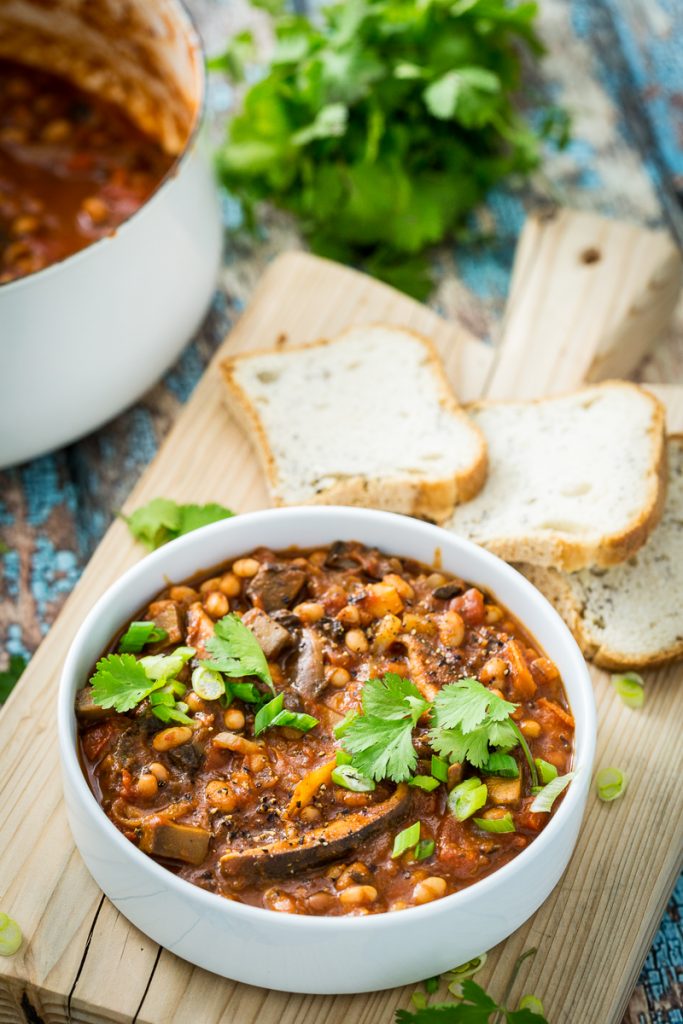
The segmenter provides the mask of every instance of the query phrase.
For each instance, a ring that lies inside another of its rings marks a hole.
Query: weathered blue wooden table
[[[430,303],[444,315],[463,320],[477,335],[488,336],[503,310],[515,241],[528,208],[546,199],[650,224],[667,224],[683,245],[683,4],[678,0],[542,0],[542,27],[549,51],[544,76],[558,99],[574,114],[574,140],[567,151],[550,156],[542,172],[525,192],[497,191],[477,216],[477,227],[496,240],[470,249],[444,249],[434,255],[439,281]],[[99,431],[68,448],[0,474],[0,539],[9,549],[0,559],[0,670],[11,654],[29,658],[50,626],[111,519],[163,439],[182,403],[188,398],[216,346],[246,302],[262,267],[277,251],[300,244],[291,223],[271,214],[259,241],[229,240],[222,282],[202,327],[176,364],[142,402]],[[674,893],[630,1004],[624,1024],[683,1024],[683,878]],[[191,0],[210,52],[220,49],[221,41],[248,17],[240,0]],[[683,307],[667,338],[640,371],[641,379],[683,384]],[[219,81],[212,84],[211,108],[217,124],[233,101],[230,91]],[[232,217],[226,201],[226,224]]]

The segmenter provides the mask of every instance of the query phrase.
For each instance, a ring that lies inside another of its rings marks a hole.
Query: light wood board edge
[[[487,387],[488,398],[531,398],[573,389],[582,383],[616,377],[628,377],[652,349],[670,320],[681,289],[681,256],[666,233],[563,208],[551,215],[530,217],[525,224],[518,247],[501,337],[500,354]]]

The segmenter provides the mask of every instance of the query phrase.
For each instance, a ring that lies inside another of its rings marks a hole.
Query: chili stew
[[[76,700],[81,757],[92,790],[111,821],[131,842],[184,879],[227,898],[276,911],[320,915],[368,914],[420,905],[467,887],[512,860],[536,838],[558,806],[552,802],[571,778],[574,723],[557,669],[509,611],[483,590],[450,574],[349,541],[310,551],[257,549],[206,577],[166,588],[115,638]]]

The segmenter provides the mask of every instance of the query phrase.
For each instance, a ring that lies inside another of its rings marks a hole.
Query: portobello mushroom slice
[[[95,722],[107,719],[113,717],[117,712],[113,709],[105,709],[96,704],[93,700],[92,695],[92,687],[89,685],[76,692],[75,711],[78,719],[84,722]]]
[[[303,628],[293,664],[293,673],[291,688],[302,698],[313,700],[318,697],[326,685],[323,656],[323,641],[319,634],[310,628]]]
[[[177,602],[170,600],[158,600],[149,605],[148,611],[151,619],[156,625],[167,633],[167,637],[162,643],[162,648],[181,643],[184,637],[184,620],[181,606]]]
[[[304,571],[288,563],[264,563],[250,582],[247,588],[247,594],[255,605],[268,612],[285,607],[289,607],[294,601],[302,589],[306,581],[306,575]]]
[[[139,847],[142,851],[155,856],[177,860],[196,865],[200,865],[207,856],[211,835],[208,830],[195,826],[179,824],[174,822],[152,822],[142,825]]]
[[[245,872],[268,877],[285,876],[341,858],[373,834],[390,826],[407,814],[410,806],[411,796],[407,784],[399,784],[392,796],[384,802],[363,808],[351,815],[340,817],[327,824],[308,831],[294,832],[288,837],[271,843],[242,850],[230,850],[220,858],[221,872],[227,876]]]
[[[289,631],[260,609],[252,608],[242,617],[242,623],[249,628],[259,644],[268,660],[272,660],[278,656],[285,647],[293,643],[293,639]]]

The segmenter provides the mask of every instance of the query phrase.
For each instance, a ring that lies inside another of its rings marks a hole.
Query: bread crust
[[[506,561],[553,567],[569,572],[592,567],[607,568],[625,561],[644,544],[661,519],[666,497],[667,479],[665,409],[659,399],[645,388],[627,381],[610,380],[546,398],[537,399],[524,404],[538,405],[601,387],[629,388],[648,398],[652,404],[653,418],[649,431],[651,454],[646,499],[639,513],[626,528],[611,534],[603,535],[597,543],[569,539],[559,533],[540,536],[531,534],[524,538],[500,538],[486,541],[486,548]],[[520,404],[514,401],[482,401],[466,405],[466,411]]]
[[[488,459],[484,433],[467,415],[454,396],[436,348],[431,340],[413,330],[376,322],[363,326],[367,329],[378,328],[400,331],[418,341],[425,350],[436,381],[442,408],[462,421],[476,439],[476,451],[470,465],[451,476],[413,478],[404,476],[369,479],[361,475],[336,480],[334,484],[309,498],[305,504],[337,504],[376,508],[411,515],[438,523],[444,523],[452,513],[455,505],[473,498],[483,487],[487,475]],[[220,370],[226,385],[226,394],[231,411],[249,437],[258,455],[266,476],[272,499],[276,505],[285,505],[276,458],[269,443],[267,432],[258,410],[237,379],[237,368],[252,358],[266,356],[286,358],[291,355],[333,345],[361,327],[351,327],[335,337],[283,348],[261,348],[227,358],[220,363]]]
[[[556,569],[526,564],[515,565],[544,595],[553,605],[569,627],[586,658],[601,668],[615,671],[644,670],[658,667],[683,658],[683,637],[654,652],[626,653],[601,642],[590,629],[583,617],[585,606],[581,599],[580,585],[572,586],[570,577]],[[669,435],[668,443],[683,446],[683,434]]]

